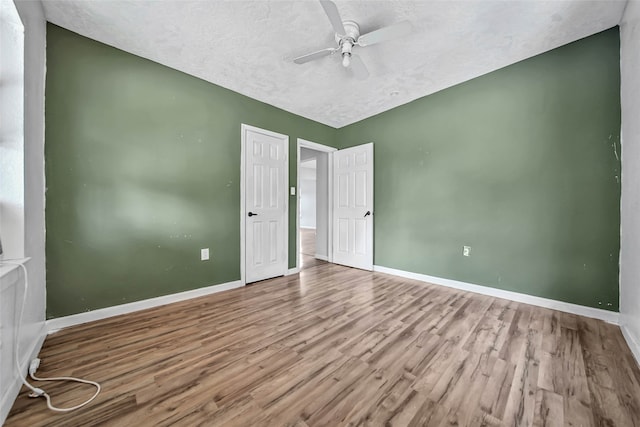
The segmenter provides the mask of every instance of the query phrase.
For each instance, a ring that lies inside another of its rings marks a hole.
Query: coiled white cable
[[[73,377],[63,377],[41,378],[35,377],[35,371],[40,362],[37,358],[37,365],[33,369],[31,364],[29,370],[29,375],[32,379],[40,381],[73,381],[93,385],[97,389],[94,395],[86,401],[70,408],[59,408],[52,405],[50,395],[40,388],[35,387],[29,383],[23,375],[19,363],[19,344],[21,324],[27,299],[28,289],[28,273],[26,268],[23,263],[13,262],[18,260],[9,259],[11,260],[0,260],[0,265],[16,265],[22,268],[24,276],[24,292],[19,316],[17,322],[15,333],[14,359],[17,372],[23,384],[31,390],[30,397],[45,397],[47,401],[47,405],[50,410],[58,412],[69,412],[80,408],[88,404],[96,398],[101,391],[101,387],[99,383],[93,381],[81,379]]]
[[[101,391],[101,387],[99,383],[93,381],[81,379],[73,377],[60,377],[40,378],[35,376],[35,374],[30,372],[30,377],[35,380],[40,381],[71,381],[83,383],[92,385],[96,387],[96,391],[93,396],[86,401],[78,405],[68,408],[59,408],[52,405],[50,395],[43,391],[41,395],[45,397],[47,401],[47,405],[50,410],[58,412],[69,412],[80,408],[88,404],[96,398]],[[29,397],[40,397],[36,393],[32,393]]]

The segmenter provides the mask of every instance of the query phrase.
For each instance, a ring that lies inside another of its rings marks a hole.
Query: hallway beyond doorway
[[[320,260],[315,258],[316,244],[316,229],[300,228],[300,244],[301,252],[300,250],[301,258],[301,269],[304,269],[327,263],[326,261]]]

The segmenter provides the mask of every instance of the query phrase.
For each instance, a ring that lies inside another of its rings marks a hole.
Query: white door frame
[[[308,148],[316,151],[323,152],[328,154],[328,187],[327,220],[328,232],[327,241],[328,261],[333,263],[333,217],[332,213],[333,205],[333,158],[332,153],[338,150],[335,148],[299,138],[297,140],[297,160],[296,207],[296,270],[299,270],[301,266],[300,245],[299,239],[300,233],[300,174],[301,162],[300,160],[301,148]]]
[[[284,193],[284,222],[283,231],[284,235],[285,267],[282,275],[287,275],[288,263],[288,250],[289,242],[288,238],[289,198],[288,194],[289,176],[289,136],[241,123],[241,156],[240,199],[240,229],[241,235],[240,278],[242,287],[246,285],[246,208],[245,196],[246,174],[245,168],[246,162],[246,131],[252,131],[262,133],[277,138],[283,138],[285,141],[285,158],[286,164],[284,172],[284,180],[285,184]]]

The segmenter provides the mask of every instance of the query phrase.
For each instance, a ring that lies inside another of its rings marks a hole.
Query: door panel
[[[249,283],[285,274],[287,266],[286,249],[286,191],[287,151],[288,137],[259,129],[243,126],[245,146],[253,148],[245,150],[245,170],[248,174],[245,178],[245,262],[245,282]]]
[[[373,270],[373,144],[371,143],[334,152],[334,211],[333,215],[334,231],[334,244],[333,259],[335,263],[368,270]]]
[[[356,207],[365,208],[367,207],[367,181],[368,175],[366,171],[357,171],[354,173],[355,183],[354,199],[354,204]]]
[[[354,221],[354,253],[358,255],[366,255],[367,249],[366,245],[367,239],[367,220],[364,218],[356,218]]]

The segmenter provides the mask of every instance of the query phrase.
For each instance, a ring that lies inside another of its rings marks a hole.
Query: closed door
[[[286,192],[288,136],[252,127],[243,125],[243,149],[245,178],[244,205],[245,252],[244,260],[245,266],[244,274],[245,282],[249,283],[274,277],[284,275],[287,268],[287,216],[287,201]]]
[[[333,183],[334,187],[333,220],[333,262],[362,269],[373,270],[373,143],[362,145],[334,152]]]

